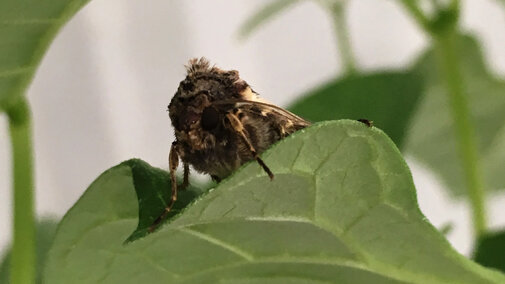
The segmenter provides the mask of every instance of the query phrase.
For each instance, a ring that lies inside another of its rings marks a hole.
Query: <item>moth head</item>
[[[169,106],[169,114],[173,125],[176,130],[188,132],[189,131],[204,125],[209,126],[201,120],[210,117],[208,108],[211,108],[211,95],[206,89],[195,94],[181,93],[180,92],[176,93]]]
[[[247,83],[240,79],[238,71],[233,70],[225,71],[215,66],[211,66],[208,60],[204,58],[197,59],[195,58],[190,60],[186,67],[187,75],[180,83],[176,92],[170,103],[168,111],[174,128],[179,131],[189,131],[200,127],[206,131],[211,131],[218,127],[223,115],[211,104],[215,101],[238,98],[241,91],[248,87]]]

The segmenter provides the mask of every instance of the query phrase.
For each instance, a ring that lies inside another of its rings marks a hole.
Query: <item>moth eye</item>
[[[203,111],[201,118],[201,125],[204,130],[210,130],[214,129],[218,126],[219,122],[219,114],[217,110],[213,107],[206,107]]]
[[[192,83],[188,81],[185,80],[181,82],[181,86],[184,91],[191,91],[195,88],[194,87],[193,83]]]

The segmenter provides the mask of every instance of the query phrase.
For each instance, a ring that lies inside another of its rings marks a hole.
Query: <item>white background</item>
[[[93,0],[64,27],[51,46],[42,63],[28,92],[34,115],[34,130],[37,212],[41,216],[62,216],[96,177],[106,169],[132,157],[140,157],[155,166],[166,168],[168,148],[173,138],[166,107],[184,74],[183,66],[190,57],[205,56],[221,67],[240,70],[241,76],[267,99],[279,105],[285,105],[301,93],[340,74],[342,69],[331,21],[319,6],[309,1],[296,5],[264,26],[247,40],[238,41],[237,28],[254,10],[269,2],[264,0],[157,0],[145,1],[123,0]],[[427,39],[393,0],[352,0],[349,9],[349,24],[352,44],[360,70],[408,67],[427,44]],[[413,171],[421,209],[437,227],[452,221],[456,227],[449,235],[450,242],[461,252],[468,255],[471,250],[469,211],[463,201],[451,201],[429,171],[408,159]],[[487,62],[495,74],[505,75],[505,7],[492,0],[464,0],[462,23],[464,30],[475,33],[482,42]],[[0,250],[7,245],[11,233],[10,151],[6,119],[2,116],[0,120]],[[499,206],[505,202],[504,195],[489,197],[491,227],[505,226],[505,213]]]

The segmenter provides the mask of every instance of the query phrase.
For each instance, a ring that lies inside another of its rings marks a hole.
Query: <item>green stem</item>
[[[430,25],[430,21],[423,12],[418,5],[418,1],[416,0],[401,0],[400,2],[405,8],[413,17],[422,28],[426,31],[430,31],[431,29]]]
[[[485,232],[486,228],[485,195],[482,171],[478,155],[475,130],[472,124],[470,110],[465,91],[464,81],[460,65],[460,56],[457,49],[457,41],[459,34],[457,30],[461,4],[459,0],[452,0],[446,8],[439,7],[435,17],[431,20],[427,19],[418,5],[418,1],[414,0],[402,0],[400,1],[424,29],[433,39],[435,43],[435,50],[438,56],[438,63],[446,88],[449,99],[451,113],[455,127],[457,146],[461,160],[466,185],[471,204],[473,227],[474,233],[477,239]]]
[[[330,9],[334,23],[335,30],[338,43],[338,50],[342,61],[344,66],[344,72],[347,74],[354,74],[356,71],[356,67],[355,60],[353,54],[346,22],[345,4],[343,0],[342,2],[336,2],[331,4]]]
[[[483,183],[482,172],[479,162],[475,131],[474,126],[471,121],[471,116],[466,94],[465,95],[464,80],[461,71],[456,42],[458,34],[454,31],[452,31],[434,36],[435,42],[435,47],[438,57],[439,66],[444,78],[449,99],[451,111],[455,127],[457,141],[467,188],[470,199],[473,221],[474,232],[478,238],[485,232],[486,227],[485,200],[485,195]]]
[[[29,106],[25,99],[21,99],[16,104],[7,111],[8,115],[10,135],[12,147],[13,175],[13,205],[14,209],[13,232],[13,244],[11,258],[10,283],[15,284],[27,284],[35,282],[35,235],[34,209],[33,169],[31,116]]]

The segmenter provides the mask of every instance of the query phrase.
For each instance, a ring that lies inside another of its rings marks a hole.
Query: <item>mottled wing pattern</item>
[[[283,138],[298,130],[302,129],[310,125],[310,122],[278,106],[261,101],[255,101],[236,99],[221,101],[213,103],[213,105],[220,106],[224,106],[228,108],[232,107],[238,109],[240,112],[245,114],[245,117],[250,116],[258,116],[267,118],[272,123],[274,128],[278,127],[281,134],[281,138]]]

